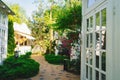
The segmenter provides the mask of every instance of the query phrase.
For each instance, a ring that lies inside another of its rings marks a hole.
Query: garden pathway
[[[80,76],[78,75],[73,74],[65,71],[63,69],[63,65],[55,65],[49,64],[49,63],[45,61],[44,57],[41,55],[32,55],[31,57],[35,60],[40,63],[40,70],[38,74],[37,76],[36,74],[36,76],[26,80],[80,80]]]

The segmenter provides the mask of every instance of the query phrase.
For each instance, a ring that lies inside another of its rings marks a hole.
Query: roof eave
[[[15,14],[5,3],[1,0],[0,1],[0,10],[3,10],[6,14],[11,15],[15,15]]]

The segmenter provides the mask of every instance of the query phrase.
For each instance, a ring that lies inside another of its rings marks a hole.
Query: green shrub
[[[77,74],[80,74],[80,59],[75,59],[71,61],[70,62],[70,67],[69,71],[73,72]]]
[[[0,67],[0,80],[13,80],[17,78],[28,78],[36,75],[37,73],[38,75],[39,69],[39,63],[38,63],[34,60],[29,58],[30,56],[30,54],[28,58],[28,54],[29,54],[31,53],[27,53],[24,57],[24,59],[22,55],[22,57],[15,58],[14,56],[9,57],[5,60],[3,65],[1,66]]]
[[[26,54],[25,55],[21,55],[21,58],[30,58],[31,54],[33,53],[31,52],[26,52]]]
[[[68,58],[65,56],[59,55],[55,56],[54,54],[49,54],[45,55],[46,62],[47,61],[49,62],[47,63],[56,64],[63,64],[65,58]]]
[[[73,59],[72,61],[68,60],[67,61],[65,65],[66,69],[66,71],[68,71],[76,74],[80,74],[80,59]]]

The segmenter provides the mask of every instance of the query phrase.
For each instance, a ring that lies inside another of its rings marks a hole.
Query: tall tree
[[[14,54],[14,50],[16,46],[15,43],[14,34],[13,23],[10,19],[8,22],[8,51],[7,49],[8,55],[13,55]]]

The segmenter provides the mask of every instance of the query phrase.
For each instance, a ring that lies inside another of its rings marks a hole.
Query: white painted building
[[[14,15],[14,14],[10,9],[4,2],[0,0],[0,64],[2,64],[2,62],[7,56],[7,46],[8,36],[7,38],[8,34],[8,15],[11,14],[9,15]]]
[[[120,34],[119,36],[120,30],[120,0],[82,0],[82,13],[83,17],[82,28],[82,43],[81,62],[81,80],[120,80],[120,62],[119,64],[120,58]]]
[[[17,46],[16,45],[15,51],[19,51],[19,55],[24,54],[27,52],[30,52],[32,49],[31,45],[32,47],[33,43],[33,40],[34,42],[35,38],[31,36],[31,31],[25,23],[19,24],[15,22],[14,23],[13,28],[14,26],[14,31],[15,37],[14,35],[15,39],[15,42]]]

